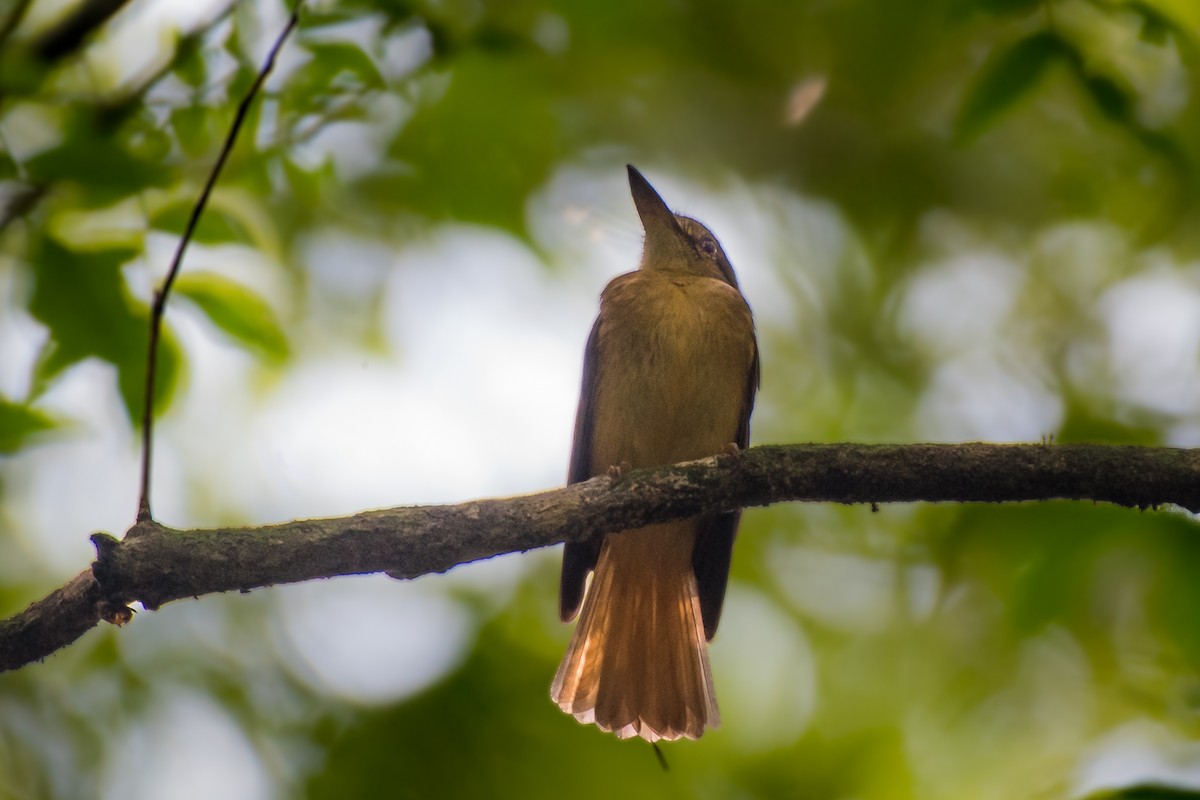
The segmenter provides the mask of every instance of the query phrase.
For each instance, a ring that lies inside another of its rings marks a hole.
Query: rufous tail
[[[695,528],[686,520],[606,537],[570,644],[552,685],[551,697],[562,709],[584,723],[592,723],[625,739],[636,735],[650,741],[700,737],[706,727],[718,725],[719,721],[691,557]]]

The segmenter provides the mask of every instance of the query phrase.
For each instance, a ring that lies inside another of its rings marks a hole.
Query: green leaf
[[[166,127],[156,115],[143,110],[139,113],[133,114],[123,128],[123,132],[130,156],[144,164],[162,165],[166,163],[173,149],[173,138]],[[171,183],[169,179],[159,177],[157,171],[150,178],[162,186]]]
[[[290,159],[283,159],[283,166],[294,198],[307,208],[320,208],[326,188],[336,182],[336,176],[332,161],[328,156],[321,166],[311,170],[303,168]]]
[[[978,7],[989,13],[996,14],[1019,14],[1026,13],[1041,6],[1044,0],[978,0]]]
[[[38,58],[27,48],[7,46],[0,48],[0,95],[10,98],[36,95],[51,68],[42,60]]]
[[[1170,16],[1157,7],[1151,2],[1144,2],[1140,0],[1134,0],[1126,3],[1125,7],[1138,14],[1142,20],[1142,26],[1139,35],[1142,40],[1148,43],[1156,45],[1162,45],[1166,43],[1168,36],[1174,35],[1182,44],[1188,44],[1194,47],[1197,42],[1195,31],[1178,23]]]
[[[313,66],[317,75],[321,77],[323,85],[330,86],[343,75],[349,75],[364,87],[376,89],[385,87],[385,81],[372,58],[355,45],[338,42],[318,43],[309,41],[305,45],[315,57],[309,64]]]
[[[272,309],[260,296],[239,284],[214,273],[193,273],[179,277],[175,285],[177,291],[197,304],[213,323],[236,340],[273,362],[280,362],[286,359],[289,351],[288,343]]]
[[[209,205],[201,216],[192,237],[192,241],[203,244],[247,243],[253,241],[253,237],[237,217],[219,208]],[[190,201],[169,205],[153,214],[150,220],[151,228],[182,236],[193,209],[194,201]]]
[[[1075,397],[1068,403],[1064,421],[1055,438],[1056,442],[1064,444],[1079,443],[1132,444],[1147,446],[1162,446],[1163,421],[1152,418],[1142,420],[1117,422],[1109,415],[1104,415],[1092,409],[1084,398]]]
[[[203,50],[204,42],[203,36],[188,36],[181,39],[178,45],[174,59],[174,72],[188,85],[195,88],[203,88],[208,81],[208,72]]]
[[[148,328],[148,308],[136,302],[128,292],[119,268],[139,252],[128,247],[84,252],[70,251],[46,237],[38,242],[34,249],[35,281],[29,311],[50,330],[50,338],[35,369],[35,394],[41,392],[65,369],[92,356],[116,365],[120,392],[131,420],[140,420],[142,413]],[[160,345],[158,373],[155,390],[155,410],[159,415],[167,408],[178,378],[182,360],[178,346],[169,330],[165,330]]]
[[[300,17],[300,30],[307,34],[313,31],[318,31],[324,28],[333,27],[361,19],[361,11],[352,10],[343,8],[327,7],[329,8],[314,8],[310,10],[306,9],[305,13]]]
[[[373,59],[357,46],[336,42],[310,42],[305,45],[314,56],[289,77],[283,95],[283,105],[295,116],[317,115],[321,117],[337,117],[343,119],[365,116],[366,106],[362,94],[386,88],[386,82]]]
[[[1159,45],[1165,44],[1171,31],[1170,27],[1160,15],[1154,15],[1144,14],[1142,27],[1139,33],[1139,38],[1148,44]]]
[[[955,125],[955,140],[966,143],[978,136],[1000,115],[1011,107],[1035,86],[1049,65],[1057,58],[1069,52],[1068,46],[1055,33],[1043,32],[1026,38],[992,57],[985,65],[970,90],[959,112]]]
[[[1081,76],[1083,84],[1101,112],[1112,121],[1126,125],[1131,119],[1132,100],[1123,88],[1114,81],[1106,77],[1100,76]]]
[[[526,197],[545,180],[562,147],[559,124],[552,111],[556,98],[553,67],[535,53],[501,58],[474,51],[457,58],[444,96],[423,105],[390,147],[390,156],[412,167],[400,175],[381,175],[364,181],[364,187],[373,196],[436,219],[452,219],[494,225],[526,236],[524,212]],[[522,86],[521,93],[510,92],[511,86]]]
[[[0,180],[9,180],[18,177],[18,171],[16,163],[10,154],[0,149]]]
[[[29,180],[35,183],[70,182],[78,185],[84,190],[86,202],[96,205],[107,204],[150,187],[167,185],[172,179],[172,171],[164,167],[160,160],[142,157],[133,153],[121,143],[120,138],[98,133],[85,124],[77,124],[71,127],[71,136],[59,145],[35,156],[25,164]]]
[[[133,312],[119,268],[138,254],[127,248],[82,252],[70,251],[49,239],[43,239],[35,253],[35,283],[29,311],[50,329],[51,340],[39,366],[40,377],[46,380],[56,377],[60,371],[94,354],[114,364],[123,351],[135,347],[136,337],[132,324]]]
[[[16,452],[31,435],[53,428],[56,424],[50,417],[24,404],[15,403],[0,396],[0,454],[10,454]]]
[[[1103,75],[1089,73],[1083,59],[1076,54],[1070,60],[1073,73],[1085,92],[1093,101],[1097,110],[1108,120],[1123,129],[1148,150],[1167,160],[1176,174],[1184,182],[1190,181],[1192,167],[1189,157],[1170,136],[1147,127],[1139,120],[1137,112],[1137,98],[1133,89],[1119,80]]]
[[[211,109],[201,105],[188,105],[173,110],[170,115],[171,126],[183,151],[192,157],[210,155],[214,142],[211,125],[209,125]]]

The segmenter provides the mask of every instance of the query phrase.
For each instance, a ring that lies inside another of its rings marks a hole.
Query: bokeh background
[[[153,496],[157,517],[178,528],[257,523],[535,491],[563,483],[584,343],[603,283],[637,264],[641,232],[625,186],[624,163],[638,164],[672,207],[706,222],[723,241],[756,314],[764,369],[752,441],[1029,441],[1200,445],[1200,5],[1193,0],[749,0],[313,2],[284,50],[213,197],[170,305]],[[665,745],[666,772],[645,743],[616,741],[561,714],[548,700],[549,683],[570,631],[556,620],[557,549],[504,557],[405,583],[370,575],[173,603],[118,630],[104,626],[46,661],[0,677],[0,798],[297,798],[410,797],[1075,798],[1157,783],[1200,795],[1200,528],[1182,511],[1135,512],[1081,502],[1010,505],[777,506],[745,514],[724,621],[711,653],[724,724],[698,742]],[[0,16],[0,615],[16,613],[88,565],[91,531],[123,532],[134,520],[146,309],[241,98],[289,12],[279,0],[7,0]]]

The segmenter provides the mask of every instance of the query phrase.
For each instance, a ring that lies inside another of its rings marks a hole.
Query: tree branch
[[[128,622],[127,603],[139,601],[152,610],[179,598],[336,576],[384,571],[401,578],[412,578],[476,560],[698,514],[789,501],[868,503],[921,501],[994,502],[1063,499],[1101,501],[1145,509],[1170,504],[1200,512],[1200,450],[1096,445],[890,445],[814,444],[755,447],[741,453],[590,481],[536,494],[442,506],[419,506],[367,512],[344,518],[297,521],[264,527],[177,531],[150,520],[138,521],[122,541],[101,532],[92,537],[99,555],[92,569],[11,619],[0,622],[0,672],[41,659],[73,641],[101,620]]]

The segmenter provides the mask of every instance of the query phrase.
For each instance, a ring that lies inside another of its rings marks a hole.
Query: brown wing
[[[710,641],[716,632],[722,609],[729,574],[733,544],[741,513],[741,511],[702,517],[693,554],[693,569],[697,582],[700,608],[706,637]],[[749,421],[760,379],[759,351],[755,340],[753,359],[749,373],[738,426],[736,444],[743,450],[749,445]]]
[[[591,478],[595,380],[600,321],[597,317],[585,346],[581,394],[577,413],[568,479],[569,485]],[[582,542],[567,542],[564,549],[560,588],[560,617],[565,622],[573,618],[580,608],[588,574],[594,569],[597,562],[603,537],[597,536]]]

